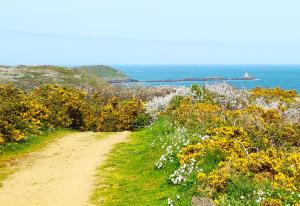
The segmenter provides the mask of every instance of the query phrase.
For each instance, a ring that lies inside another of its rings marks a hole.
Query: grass
[[[34,136],[30,138],[29,138],[24,142],[20,143],[12,142],[3,144],[5,145],[0,145],[0,185],[1,187],[1,182],[9,175],[13,173],[15,171],[14,167],[11,167],[16,164],[17,164],[18,160],[23,158],[27,155],[32,152],[37,151],[43,148],[55,140],[68,134],[72,133],[72,131],[68,130],[55,130],[57,131],[50,132],[40,136]]]
[[[170,174],[176,169],[178,165],[170,165],[163,170],[158,170],[154,168],[155,163],[161,155],[161,151],[157,148],[151,147],[153,140],[157,139],[159,135],[163,135],[168,132],[172,132],[170,129],[165,127],[165,120],[161,119],[153,126],[145,130],[131,134],[130,143],[123,143],[116,146],[110,154],[105,164],[99,167],[98,172],[98,178],[95,192],[91,198],[93,203],[97,205],[109,206],[116,205],[121,206],[144,205],[158,206],[163,205],[167,205],[168,198],[176,199],[176,195],[180,195],[180,199],[176,201],[176,205],[189,205],[193,194],[191,191],[195,191],[195,183],[187,181],[185,184],[178,186],[171,185],[167,180]]]

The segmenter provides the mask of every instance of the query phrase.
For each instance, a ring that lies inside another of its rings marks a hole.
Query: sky
[[[60,65],[123,64],[300,64],[300,0],[294,0],[137,0],[13,0],[0,0],[0,64],[12,65],[21,64],[53,64]]]

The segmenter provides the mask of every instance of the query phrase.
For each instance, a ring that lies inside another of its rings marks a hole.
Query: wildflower
[[[174,206],[174,201],[170,198],[169,197],[167,201],[168,205],[169,206]]]
[[[190,94],[190,88],[186,87],[178,87],[175,92],[173,92],[165,96],[159,97],[155,97],[146,104],[146,113],[150,115],[155,118],[157,115],[157,113],[162,112],[167,109],[172,99],[176,96],[186,96]]]
[[[248,101],[249,93],[245,90],[241,90],[237,89],[230,85],[226,83],[218,83],[216,84],[206,84],[205,88],[209,91],[215,94],[214,100],[226,108],[238,109],[242,108],[250,102]]]
[[[204,140],[208,138],[210,137],[207,135],[205,135],[201,136],[203,135],[199,135],[199,138],[202,140]]]

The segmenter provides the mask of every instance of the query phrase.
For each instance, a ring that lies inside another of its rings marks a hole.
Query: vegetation
[[[73,68],[71,67],[65,67],[48,65],[34,66],[30,66],[20,65],[18,66],[0,66],[0,83],[14,82],[16,86],[27,90],[36,87],[46,84],[57,84],[63,86],[68,86],[77,88],[81,88],[87,91],[89,91],[107,84],[106,81],[113,79],[126,79],[127,76],[111,67],[103,66],[86,66]]]
[[[147,205],[156,206],[167,205],[167,201],[168,197],[173,197],[179,201],[183,205],[189,205],[191,199],[193,195],[193,191],[189,189],[189,184],[183,185],[172,185],[166,180],[171,172],[176,168],[176,164],[167,166],[164,171],[155,169],[155,163],[164,149],[160,147],[154,147],[154,144],[160,144],[159,140],[162,139],[168,135],[174,134],[174,128],[170,126],[167,118],[161,118],[156,121],[152,127],[132,135],[129,143],[124,143],[116,146],[110,154],[107,162],[99,168],[99,172],[96,191],[92,197],[92,201],[97,205],[121,205],[125,206],[136,205]]]
[[[107,205],[189,205],[193,196],[210,198],[216,205],[300,205],[300,104],[297,100],[297,92],[290,90],[257,88],[250,90],[239,90],[227,84],[216,84],[203,86],[195,85],[190,88],[148,88],[140,87],[124,88],[105,86],[88,91],[76,88],[56,85],[45,85],[29,90],[20,89],[11,84],[1,84],[0,89],[0,147],[4,152],[25,146],[38,139],[32,135],[39,135],[57,128],[111,132],[129,130],[136,131],[147,126],[152,122],[150,126],[134,134],[131,143],[122,144],[115,148],[107,163],[99,169],[99,173],[106,175],[104,179],[99,178],[98,187],[93,197],[95,204]]]
[[[145,111],[144,105],[141,99],[133,98],[124,99],[102,95],[100,91],[92,95],[88,95],[82,90],[73,88],[63,87],[56,85],[46,85],[29,91],[25,91],[17,88],[10,84],[0,85],[0,99],[2,103],[0,106],[0,144],[7,142],[14,142],[23,141],[32,134],[40,134],[44,131],[55,128],[66,128],[84,131],[88,130],[109,132],[127,130],[133,130],[142,127],[150,120]]]
[[[217,205],[300,205],[300,154],[299,147],[300,139],[299,102],[295,101],[297,93],[291,90],[256,88],[252,90],[239,90],[225,84],[219,85],[209,85],[205,87],[193,86],[190,91],[187,90],[171,93],[164,97],[154,99],[147,103],[147,109],[154,118],[158,118],[151,127],[135,135],[131,144],[119,146],[110,157],[106,165],[99,169],[99,173],[105,171],[106,179],[99,179],[99,187],[93,197],[94,201],[106,205],[130,205],[139,203],[145,205],[189,205],[193,196],[208,197]]]
[[[111,67],[102,65],[93,65],[91,66],[84,66],[76,67],[73,69],[80,71],[84,71],[92,75],[98,76],[99,77],[105,80],[121,80],[128,79],[128,76],[127,76],[123,73]]]

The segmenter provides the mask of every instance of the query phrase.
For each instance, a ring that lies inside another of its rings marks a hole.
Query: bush
[[[47,85],[33,90],[29,95],[45,106],[50,112],[48,120],[48,126],[54,128],[68,128],[84,130],[88,130],[93,122],[91,110],[90,106],[86,100],[86,96],[83,91],[77,89],[62,87],[55,85]]]
[[[262,88],[258,87],[251,90],[251,93],[254,98],[259,98],[261,97],[267,100],[268,101],[273,101],[277,100],[285,102],[293,102],[297,96],[297,94],[296,90],[284,90],[280,88],[273,88],[267,89],[269,88]]]
[[[137,124],[139,119],[144,113],[144,108],[143,103],[139,99],[121,100],[118,98],[113,98],[109,100],[108,104],[103,107],[102,111],[101,111],[97,120],[97,131],[116,131],[131,130],[135,129],[138,125]]]
[[[164,113],[170,121],[170,125],[176,128],[175,130],[184,131],[185,135],[178,132],[171,142],[166,139],[161,139],[162,150],[166,150],[155,165],[159,169],[165,168],[165,165],[172,164],[176,169],[167,179],[174,185],[183,184],[188,180],[198,184],[198,189],[194,190],[195,194],[212,198],[217,205],[296,205],[300,200],[299,194],[300,188],[300,155],[299,148],[300,142],[299,103],[295,102],[296,92],[292,90],[282,90],[278,88],[270,89],[257,88],[252,90],[239,90],[226,84],[217,84],[204,87],[192,86],[192,94],[181,97],[176,96],[170,101],[168,110]],[[177,154],[177,161],[174,161],[173,153]]]
[[[57,86],[59,85],[45,85],[27,92],[17,88],[10,84],[2,84],[0,88],[0,145],[7,141],[19,141],[23,140],[30,134],[37,134],[45,130],[52,128],[69,128],[77,130],[89,130],[106,131],[110,132],[114,131],[133,130],[144,126],[149,123],[150,118],[145,113],[144,104],[140,99],[136,98],[121,99],[116,97],[110,97],[106,99],[98,93],[88,95],[83,91],[79,89]]]
[[[8,85],[0,85],[0,139],[0,143],[4,143],[6,141],[19,141],[24,140],[26,135],[31,134],[39,133],[39,129],[45,125],[47,120],[49,116],[49,111],[46,107],[35,100],[30,98],[25,92],[21,90],[14,87],[14,86],[10,84]]]

